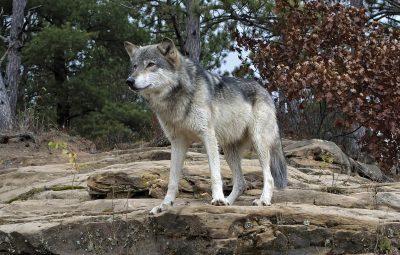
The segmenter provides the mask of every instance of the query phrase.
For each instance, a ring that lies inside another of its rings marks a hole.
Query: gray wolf
[[[172,206],[178,192],[178,186],[186,153],[188,148],[192,142],[199,141],[203,143],[207,153],[211,177],[212,199],[211,204],[219,206],[232,205],[247,187],[241,168],[241,152],[251,144],[257,153],[263,173],[264,184],[262,194],[259,199],[254,200],[253,205],[262,206],[270,205],[274,187],[281,189],[285,188],[287,184],[287,169],[282,149],[276,117],[276,112],[273,100],[267,91],[255,81],[212,74],[179,53],[172,40],[166,38],[157,44],[140,47],[125,41],[125,48],[130,57],[132,69],[126,82],[129,87],[143,96],[156,114],[162,128],[171,143],[171,161],[168,191],[162,203],[151,210],[151,214],[159,213]],[[229,196],[224,198],[220,168],[219,146],[223,149],[225,158],[232,172],[233,182],[233,189]]]

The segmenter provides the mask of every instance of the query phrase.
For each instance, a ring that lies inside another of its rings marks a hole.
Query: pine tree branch
[[[383,18],[394,15],[398,15],[400,13],[396,11],[393,11],[385,10],[380,12],[379,12],[371,16],[370,19],[372,19],[376,21],[378,21]]]

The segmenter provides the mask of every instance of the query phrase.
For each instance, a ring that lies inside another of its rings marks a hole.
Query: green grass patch
[[[385,237],[384,238],[379,240],[378,247],[380,253],[387,254],[392,250],[392,245],[391,240]]]

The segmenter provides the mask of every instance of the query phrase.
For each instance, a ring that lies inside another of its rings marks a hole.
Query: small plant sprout
[[[61,150],[62,154],[67,155],[69,160],[70,168],[69,168],[73,176],[72,182],[72,186],[74,186],[74,182],[76,177],[76,174],[80,172],[79,164],[77,162],[78,157],[77,153],[67,144],[68,143],[55,141],[50,141],[48,144],[48,148],[51,150]]]

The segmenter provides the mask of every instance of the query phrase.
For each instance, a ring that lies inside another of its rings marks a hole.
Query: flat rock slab
[[[34,200],[13,202],[0,208],[0,250],[9,254],[188,254],[358,254],[377,251],[384,240],[392,245],[400,245],[400,213],[374,210],[319,206],[293,203],[277,203],[267,207],[240,206],[216,207],[202,201],[190,199],[178,199],[175,206],[166,212],[156,216],[149,216],[148,211],[162,200],[154,199],[112,199],[88,201],[83,202],[75,199],[55,199],[51,200]]]
[[[72,177],[68,164],[53,164],[12,168],[0,171],[0,254],[203,254],[354,254],[397,253],[400,247],[400,182],[377,183],[358,175],[347,176],[338,166],[345,163],[337,148],[327,156],[336,154],[332,164],[320,160],[321,156],[329,150],[321,145],[315,147],[316,141],[287,143],[287,154],[294,163],[288,167],[289,181],[287,190],[274,192],[272,207],[252,207],[252,200],[260,196],[262,187],[262,173],[257,159],[242,159],[242,165],[248,188],[232,207],[215,207],[210,205],[210,174],[206,155],[192,150],[188,153],[179,187],[179,198],[169,210],[157,216],[148,216],[149,211],[161,202],[167,188],[170,160],[170,148],[143,148],[114,151],[93,155],[86,161],[79,161],[81,172]],[[224,181],[224,192],[228,193],[232,190],[231,173],[221,154],[221,170]],[[93,200],[93,193],[104,199]]]

